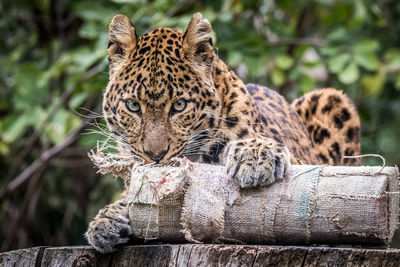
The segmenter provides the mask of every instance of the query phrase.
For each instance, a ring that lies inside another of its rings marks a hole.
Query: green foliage
[[[381,0],[376,1],[368,0],[342,1],[325,0],[311,1],[302,0],[294,2],[290,0],[270,1],[230,1],[216,0],[194,1],[158,0],[119,0],[107,1],[71,0],[49,1],[2,1],[0,5],[0,95],[0,167],[4,177],[0,182],[1,189],[49,148],[58,145],[80,125],[86,116],[94,116],[85,109],[101,112],[101,97],[108,79],[106,55],[108,23],[115,14],[122,13],[130,17],[139,36],[154,27],[165,26],[185,30],[192,13],[199,11],[212,23],[215,34],[216,51],[245,81],[263,84],[278,91],[290,100],[317,87],[334,87],[342,89],[352,97],[359,109],[362,121],[362,153],[381,153],[390,165],[400,164],[400,143],[397,139],[400,134],[400,20],[400,4],[395,1]],[[82,234],[88,221],[98,209],[119,193],[120,187],[109,177],[100,178],[86,158],[86,152],[105,136],[98,134],[81,134],[78,141],[34,174],[27,184],[16,190],[0,203],[1,240],[10,239],[2,244],[1,250],[24,246],[45,245],[80,244],[84,243]],[[369,159],[366,164],[380,164],[379,160]],[[91,125],[86,131],[92,132],[98,129]],[[40,225],[50,226],[45,232]],[[10,215],[18,209],[20,215]]]

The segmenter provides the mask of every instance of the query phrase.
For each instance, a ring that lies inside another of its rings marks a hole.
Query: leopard
[[[279,93],[264,86],[244,83],[219,57],[213,42],[211,23],[199,13],[192,16],[185,32],[169,28],[157,28],[139,37],[129,18],[122,14],[114,16],[109,26],[108,38],[109,81],[104,94],[103,112],[108,128],[118,141],[123,152],[141,159],[144,164],[167,164],[174,158],[185,157],[192,161],[226,166],[227,174],[237,182],[241,190],[269,185],[284,178],[291,164],[359,165],[358,159],[343,157],[360,154],[360,120],[356,107],[350,98],[340,90],[325,88],[311,91],[289,104]],[[120,199],[100,210],[90,223],[85,236],[89,244],[102,253],[112,252],[133,238],[128,214],[127,191],[129,180],[125,180],[125,189]]]

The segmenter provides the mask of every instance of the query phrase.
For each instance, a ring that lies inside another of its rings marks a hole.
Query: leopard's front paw
[[[227,172],[229,176],[239,181],[240,187],[244,188],[248,187],[265,186],[283,178],[290,164],[290,156],[288,148],[272,139],[262,138],[250,139],[234,141],[229,142],[226,148],[225,159],[225,164],[227,168]]]
[[[97,250],[102,253],[109,253],[114,251],[118,245],[127,243],[132,232],[130,225],[130,220],[123,215],[113,212],[109,212],[105,209],[99,211],[99,213],[90,223],[87,231],[85,234],[86,240],[87,238],[89,244],[91,245]]]

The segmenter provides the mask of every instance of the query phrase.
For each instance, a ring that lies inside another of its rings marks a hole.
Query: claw
[[[283,179],[284,173],[284,166],[282,162],[281,158],[277,157],[275,157],[275,171],[274,173],[275,179]]]
[[[120,230],[119,233],[119,237],[122,238],[127,238],[130,234],[130,233],[129,229],[125,228],[124,228]]]
[[[115,251],[118,245],[124,244],[129,241],[129,236],[133,233],[129,224],[129,218],[121,215],[113,217],[105,217],[104,214],[99,214],[100,217],[97,217],[90,223],[88,231],[85,234],[86,240],[87,238],[89,244],[93,246],[96,250],[102,253],[109,253]]]
[[[240,140],[240,146],[237,141],[232,141],[227,147],[226,156],[223,162],[226,162],[227,174],[231,177],[238,180],[240,187],[245,188],[245,187],[264,186],[268,185],[278,180],[283,179],[288,166],[290,157],[288,149],[270,139],[259,139]]]

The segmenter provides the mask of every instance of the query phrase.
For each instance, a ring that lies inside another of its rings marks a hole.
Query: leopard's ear
[[[109,26],[109,30],[108,34],[109,38],[108,53],[110,74],[114,71],[119,64],[128,57],[135,48],[137,43],[137,36],[135,30],[130,21],[129,18],[124,15],[119,14],[114,16]]]
[[[183,53],[186,58],[190,60],[194,61],[198,63],[204,63],[208,65],[211,65],[213,61],[214,55],[212,40],[212,28],[210,23],[207,19],[203,19],[201,13],[195,13],[192,17],[190,21],[187,29],[183,37]]]

